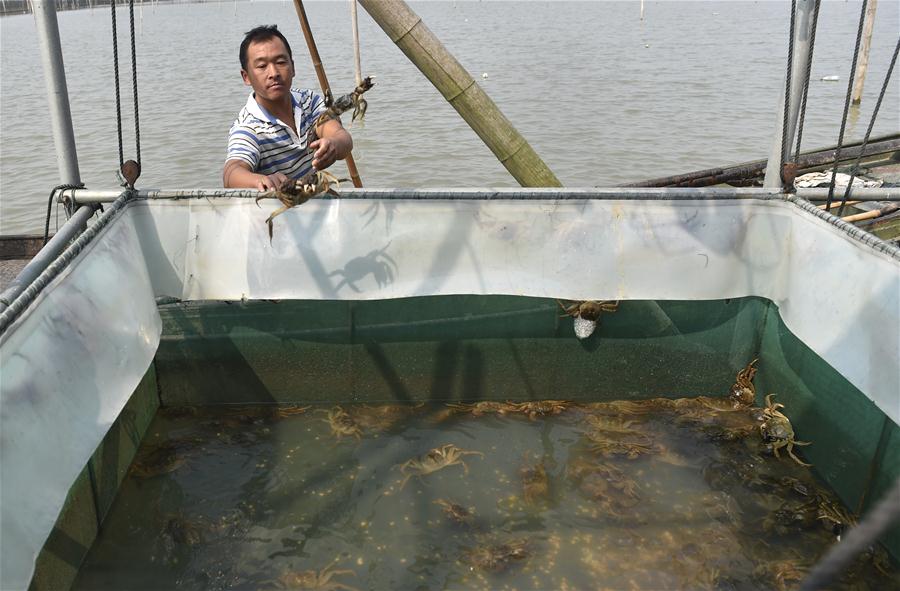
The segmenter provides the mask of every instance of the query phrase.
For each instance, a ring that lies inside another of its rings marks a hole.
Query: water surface
[[[644,22],[640,22],[638,2],[411,2],[427,25],[479,83],[567,187],[603,186],[767,157],[774,128],[786,57],[789,2],[760,2],[646,2]],[[239,77],[238,48],[243,32],[261,23],[278,23],[295,49],[298,86],[317,84],[291,2],[144,5],[136,7],[142,162],[141,187],[219,187],[227,132],[248,94]],[[363,72],[377,76],[365,125],[353,127],[356,160],[364,183],[372,187],[511,187],[517,184],[467,125],[363,10],[359,9]],[[0,234],[42,231],[48,192],[59,182],[32,15],[17,15],[1,19],[2,67],[0,90]],[[115,188],[118,168],[109,9],[98,8],[58,14],[82,178],[89,188]],[[858,21],[859,2],[823,2],[803,145],[810,148],[836,144]],[[307,2],[307,10],[332,87],[346,93],[355,85],[348,2]],[[897,38],[898,2],[879,3],[863,104],[851,112],[846,137],[862,138]],[[135,156],[126,9],[118,14],[126,158]],[[895,75],[874,133],[900,130],[900,99]],[[838,84],[818,81],[829,74],[842,77]]]

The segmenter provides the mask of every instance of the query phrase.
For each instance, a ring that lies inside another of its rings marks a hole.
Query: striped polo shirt
[[[254,172],[267,175],[279,172],[297,180],[311,171],[312,152],[307,149],[307,138],[310,128],[320,113],[326,109],[321,95],[310,90],[291,89],[295,121],[299,134],[295,134],[289,125],[273,116],[255,100],[255,95],[251,93],[244,108],[240,112],[229,132],[226,160],[241,160],[248,163]]]

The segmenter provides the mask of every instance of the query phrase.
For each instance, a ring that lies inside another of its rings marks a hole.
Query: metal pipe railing
[[[0,293],[0,312],[4,311],[41,274],[67,247],[82,231],[94,212],[93,206],[88,205],[79,207],[71,218],[60,228],[40,251],[35,255],[10,284],[7,289]]]
[[[61,183],[77,185],[81,182],[78,164],[74,132],[72,124],[66,79],[54,0],[33,0],[32,4],[47,90],[51,124]]]
[[[340,196],[322,195],[320,199],[373,199],[430,200],[462,199],[571,200],[587,199],[626,200],[672,200],[787,199],[787,195],[776,189],[752,187],[667,187],[663,188],[576,188],[566,189],[544,188],[461,189],[457,188],[409,189],[342,189]],[[142,189],[134,191],[134,198],[146,200],[174,200],[220,198],[255,199],[264,193],[255,190],[243,189],[199,188],[195,189]],[[60,199],[80,204],[91,204],[112,202],[122,194],[121,190],[68,189],[60,192]],[[851,193],[855,200],[876,201],[900,201],[900,187],[856,188]],[[826,201],[828,192],[827,188],[798,189],[796,195],[809,201]]]

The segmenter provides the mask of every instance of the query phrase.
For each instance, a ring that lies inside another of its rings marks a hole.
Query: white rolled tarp
[[[279,204],[273,201],[217,197],[132,201],[65,273],[50,286],[0,340],[2,476],[2,589],[26,588],[35,557],[50,531],[68,490],[146,370],[159,341],[160,324],[153,296],[193,300],[287,299],[361,300],[456,294],[500,294],[571,299],[705,300],[757,296],[774,301],[788,329],[900,424],[900,259],[894,250],[863,243],[843,225],[809,208],[782,199],[668,200],[466,198],[458,191],[445,200],[434,190],[428,199],[316,199],[276,217],[271,244],[264,220]]]
[[[125,215],[108,227],[102,237],[87,247],[37,298],[27,311],[0,336],[0,545],[0,590],[27,589],[32,576],[35,560],[56,521],[70,489],[149,367],[159,342],[162,324],[154,301],[150,279],[131,218]]]

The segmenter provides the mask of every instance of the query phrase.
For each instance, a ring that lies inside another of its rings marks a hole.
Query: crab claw
[[[586,319],[579,316],[576,316],[573,323],[576,337],[580,339],[585,339],[591,336],[595,330],[597,325],[597,321]]]

